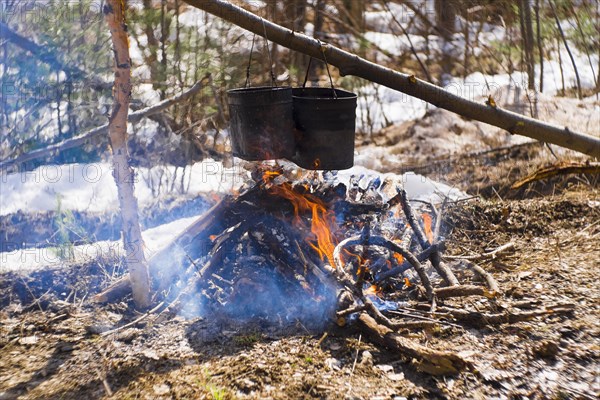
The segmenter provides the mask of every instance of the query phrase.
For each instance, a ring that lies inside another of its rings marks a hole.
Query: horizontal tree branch
[[[297,32],[291,30],[264,19],[244,9],[222,0],[184,0],[190,5],[224,19],[249,31],[264,37],[285,47],[328,62],[339,69],[342,75],[354,75],[399,91],[473,120],[477,120],[503,129],[511,133],[525,136],[571,149],[595,157],[600,157],[600,137],[578,132],[566,127],[559,127],[497,107],[493,101],[478,103],[451,93],[438,86],[429,83],[410,75],[404,74],[371,62],[356,55]]]

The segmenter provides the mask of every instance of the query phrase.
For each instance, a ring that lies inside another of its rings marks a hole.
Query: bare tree
[[[535,66],[534,68],[535,61],[533,52],[534,46],[533,28],[531,8],[529,0],[521,0],[518,4],[522,39],[524,51],[526,68],[528,75],[528,89],[535,90]]]
[[[435,3],[436,21],[440,31],[442,43],[442,48],[441,71],[440,82],[443,83],[447,76],[452,74],[452,58],[449,52],[450,52],[449,45],[453,39],[456,28],[456,9],[457,5],[455,0],[436,0]]]
[[[129,156],[127,146],[127,127],[128,111],[131,94],[131,62],[129,53],[124,4],[122,0],[107,0],[103,10],[105,19],[110,29],[115,59],[115,80],[113,90],[114,101],[111,115],[109,119],[109,134],[113,158],[113,174],[118,190],[118,196],[122,219],[122,232],[127,265],[129,270],[134,302],[138,308],[147,308],[150,304],[150,282],[148,268],[143,249],[143,243],[139,221],[137,200],[134,193],[134,173],[129,164]]]
[[[537,49],[538,47],[540,69],[539,92],[543,92],[544,82],[543,76],[544,74],[544,55],[543,50],[541,30],[540,13],[540,0],[535,0],[535,9],[536,27]]]
[[[285,26],[295,31],[303,31],[306,21],[306,16],[307,4],[306,0],[287,0],[283,2],[284,4],[284,16]],[[295,52],[290,53],[290,64],[295,67],[297,80],[304,76],[306,68],[308,64],[308,57],[303,54]]]
[[[549,2],[553,15],[555,19],[558,31],[571,61],[575,73],[577,84],[578,98],[581,100],[583,97],[580,78],[577,66],[569,45],[564,32],[562,28],[560,20],[555,6],[551,0]],[[560,48],[559,50],[559,57],[560,55]],[[564,93],[564,87],[563,90]]]
[[[347,0],[342,0],[342,4],[339,4],[337,8],[341,12],[343,20],[344,18],[348,24],[352,26],[357,30],[362,33],[365,29],[365,24],[364,15],[366,4],[368,2],[363,1]]]

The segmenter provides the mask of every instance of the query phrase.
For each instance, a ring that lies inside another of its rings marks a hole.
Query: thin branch
[[[409,44],[411,51],[415,57],[421,68],[428,82],[434,82],[428,70],[422,61],[417,52],[408,33],[404,27],[396,17],[385,0],[381,0],[382,4],[391,16],[393,20],[400,28],[403,34],[406,38]]]
[[[489,289],[493,293],[500,293],[499,285],[491,274],[478,265],[467,261],[466,264],[475,274],[485,281]]]
[[[559,175],[578,174],[600,174],[600,163],[596,162],[587,163],[575,162],[569,163],[560,163],[547,167],[542,168],[514,183],[511,187],[511,189],[518,189],[533,182],[550,178],[551,177]]]
[[[573,66],[576,78],[577,84],[578,94],[578,98],[581,100],[583,97],[581,84],[578,69],[573,55],[568,44],[566,37],[563,30],[555,7],[552,0],[549,0],[549,4],[552,10],[553,15],[555,19],[557,26],[559,32],[564,45],[566,49]],[[598,154],[595,155],[598,156]]]
[[[354,236],[344,240],[338,244],[335,249],[333,255],[337,270],[343,271],[343,264],[341,256],[342,249],[348,246],[359,245],[378,246],[388,248],[388,249],[400,254],[410,263],[417,273],[427,293],[428,298],[432,299],[434,293],[432,284],[423,266],[416,257],[411,252],[399,245],[381,236],[370,236],[368,244],[364,243],[361,236]]]
[[[136,325],[145,319],[152,314],[156,313],[160,308],[164,306],[165,301],[161,301],[159,304],[136,319],[124,325],[118,327],[111,330],[100,333],[100,336],[106,336],[117,333],[123,330]]]
[[[493,250],[485,253],[468,256],[454,256],[448,255],[443,256],[443,258],[451,260],[470,260],[493,259],[497,257],[501,253],[514,249],[515,243],[513,242],[509,242],[501,246],[500,246]]]
[[[411,207],[405,190],[399,187],[397,187],[400,202],[407,221],[416,235],[418,241],[423,250],[431,246],[415,217]],[[430,255],[429,259],[437,272],[444,280],[448,286],[455,286],[459,284],[458,280],[449,267],[442,262],[438,252],[434,252]]]
[[[108,133],[109,124],[105,124],[78,135],[70,138],[64,141],[41,148],[21,155],[9,160],[4,160],[0,162],[0,172],[14,165],[37,159],[83,145],[93,138]],[[160,102],[152,106],[133,112],[128,115],[128,123],[137,123],[142,119],[161,112],[167,108],[175,104],[186,100],[199,92],[204,86],[209,76],[205,76],[202,80],[197,82],[188,90],[178,95]]]

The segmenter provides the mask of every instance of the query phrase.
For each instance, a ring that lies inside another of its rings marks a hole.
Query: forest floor
[[[129,301],[105,306],[90,304],[87,300],[116,277],[110,260],[101,260],[85,265],[39,270],[24,276],[11,273],[0,274],[0,399],[59,399],[106,398],[112,399],[243,398],[421,399],[446,398],[592,399],[600,396],[600,185],[597,176],[559,177],[535,183],[519,192],[507,189],[516,179],[549,162],[548,153],[538,145],[527,145],[494,156],[476,157],[471,161],[448,159],[443,166],[446,182],[479,197],[453,205],[444,216],[448,228],[447,247],[450,254],[478,254],[511,241],[516,245],[510,254],[481,264],[494,275],[504,293],[497,303],[525,302],[542,305],[563,302],[576,304],[573,315],[540,317],[530,321],[479,328],[455,326],[406,333],[414,341],[437,349],[454,351],[474,363],[474,370],[447,377],[433,377],[417,370],[408,359],[373,345],[350,326],[331,325],[325,332],[309,331],[300,326],[285,330],[219,325],[215,321],[166,316],[151,316],[135,326],[107,335],[98,334],[138,318]],[[476,299],[474,305],[492,300]]]

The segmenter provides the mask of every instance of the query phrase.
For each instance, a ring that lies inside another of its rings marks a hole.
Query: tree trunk
[[[152,85],[154,90],[160,90],[160,86],[158,58],[157,51],[158,53],[159,43],[154,33],[154,28],[153,23],[155,19],[154,16],[155,11],[152,5],[152,0],[143,0],[143,6],[142,17],[144,26],[144,30],[147,40],[147,44],[146,48],[149,54],[144,55],[144,59],[149,68]],[[143,52],[143,46],[140,46]]]
[[[584,98],[583,97],[580,78],[577,66],[566,37],[561,25],[561,23],[555,6],[551,0],[549,2],[559,33],[567,52],[572,64],[575,74],[577,83],[578,97],[580,100]]]
[[[160,99],[163,100],[166,98],[167,84],[168,57],[167,50],[167,46],[168,38],[170,30],[170,17],[168,13],[166,0],[161,0],[160,26],[161,34],[160,39],[161,55],[160,66],[161,64],[160,73]]]
[[[113,89],[114,104],[109,121],[109,135],[113,157],[113,174],[117,187],[122,220],[122,232],[127,266],[129,270],[133,296],[136,307],[141,309],[146,308],[150,305],[150,286],[148,268],[145,258],[139,221],[137,200],[134,193],[134,173],[129,164],[129,158],[127,146],[127,127],[128,111],[131,93],[131,65],[126,28],[124,1],[120,0],[107,0],[103,10],[106,21],[110,29],[115,59],[115,81]]]
[[[325,0],[316,0],[316,3],[314,7],[314,14],[315,12],[314,22],[313,37],[317,39],[321,39],[323,35],[324,19],[325,4]],[[313,85],[317,87],[319,78],[318,63],[311,62],[310,65],[309,78]]]
[[[540,0],[536,0],[535,7],[536,27],[536,31],[537,45],[539,56],[540,73],[539,88],[539,92],[542,93],[544,85],[544,77],[543,79],[544,71],[544,60],[542,40],[540,20]]]
[[[285,16],[287,23],[288,21],[287,27],[293,30],[302,32],[304,30],[306,19],[306,0],[288,0],[286,3]],[[296,75],[295,78],[297,82],[301,82],[305,75],[308,64],[308,57],[302,53],[292,52],[290,59],[291,65],[295,67],[296,71]]]
[[[600,157],[600,138],[575,131],[568,128],[553,125],[497,107],[494,102],[478,103],[454,94],[427,82],[376,64],[353,54],[304,35],[285,28],[259,17],[248,11],[222,0],[185,0],[188,4],[222,18],[261,36],[266,32],[270,40],[295,51],[299,51],[312,57],[323,60],[325,55],[330,64],[339,68],[342,75],[354,75],[407,94],[468,118],[484,122],[503,129],[513,134],[518,134],[561,146],[595,157]]]
[[[439,80],[440,84],[445,84],[449,77],[452,75],[453,59],[450,53],[450,44],[456,29],[456,7],[455,0],[435,0],[434,5],[435,5],[436,19],[437,24],[440,29],[442,44],[441,49],[442,53],[441,58],[441,68]]]
[[[534,63],[535,63],[533,51],[534,47],[532,16],[529,0],[521,0],[519,3],[519,10],[521,25],[521,32],[523,40],[523,44],[526,68],[528,75],[528,89],[535,90],[535,70]]]
[[[365,29],[365,23],[364,16],[365,6],[366,2],[362,1],[350,0],[342,0],[342,4],[337,7],[341,12],[342,16],[346,23],[350,25],[359,32],[363,33]]]

